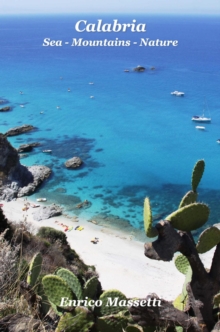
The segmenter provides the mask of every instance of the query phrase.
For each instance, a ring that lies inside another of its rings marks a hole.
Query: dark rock
[[[31,125],[25,125],[27,124],[20,126],[9,129],[5,134],[7,136],[14,136],[22,134],[30,131],[34,129],[35,128]]]
[[[32,194],[39,185],[51,174],[51,170],[47,167],[42,165],[36,166],[26,167],[20,164],[19,157],[17,150],[11,146],[11,145],[7,140],[6,135],[0,134],[0,192],[0,199],[4,200],[9,201],[17,197]]]
[[[11,110],[11,107],[9,106],[5,106],[7,107],[0,108],[0,112],[6,112]]]
[[[33,215],[34,220],[40,221],[43,220],[51,218],[55,216],[58,216],[62,214],[62,211],[60,207],[54,204],[52,205],[46,206],[42,206],[37,209],[32,213]]]
[[[83,201],[77,204],[75,208],[80,209],[85,208],[83,209],[88,208],[93,204],[87,200],[86,200],[84,201]]]
[[[134,68],[134,71],[141,72],[143,72],[147,69],[145,67],[141,66],[136,66],[138,67]]]
[[[19,152],[28,152],[32,151],[34,147],[37,147],[41,145],[40,143],[36,142],[33,143],[23,144],[19,146],[20,147],[16,150]]]
[[[74,157],[70,159],[65,162],[65,166],[68,168],[73,168],[73,169],[77,168],[81,166],[83,162],[79,157]]]
[[[155,67],[151,66],[153,67],[150,67],[150,70],[155,70]]]
[[[18,314],[14,314],[8,315],[0,319],[0,331],[11,332],[25,332],[29,331],[38,332],[49,331],[47,328],[46,331],[41,321],[32,317],[27,316],[20,313],[16,313]]]

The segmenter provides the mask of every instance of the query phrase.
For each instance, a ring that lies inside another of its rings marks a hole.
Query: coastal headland
[[[169,300],[175,299],[181,291],[184,280],[184,276],[179,273],[175,266],[173,261],[169,262],[159,261],[152,260],[144,256],[144,241],[139,241],[134,237],[134,233],[129,228],[123,227],[119,229],[114,227],[111,223],[107,225],[98,218],[87,220],[79,216],[62,215],[62,209],[53,205],[51,207],[42,199],[37,203],[27,197],[32,191],[27,193],[23,189],[27,187],[27,183],[23,183],[18,176],[28,171],[26,167],[21,165],[18,158],[18,151],[11,146],[4,135],[1,135],[1,153],[3,157],[1,167],[4,194],[1,198],[1,203],[3,211],[8,220],[14,222],[25,222],[32,231],[36,232],[39,227],[44,226],[51,227],[66,232],[67,238],[71,246],[81,257],[87,265],[94,265],[99,275],[104,289],[118,289],[129,297],[143,297],[149,294],[156,294],[160,297]],[[6,195],[9,189],[14,193],[15,184],[19,195]],[[211,255],[209,253],[208,259],[210,262]],[[19,172],[21,167],[24,172]],[[165,284],[160,280],[166,280]],[[85,201],[86,204],[90,202]]]

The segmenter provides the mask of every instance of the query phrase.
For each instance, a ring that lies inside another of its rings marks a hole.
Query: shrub
[[[10,240],[12,236],[12,231],[11,226],[7,219],[6,219],[2,210],[0,206],[0,233],[4,232],[7,228],[8,230],[6,234],[5,233],[5,238],[8,240]]]
[[[54,243],[58,240],[60,240],[61,244],[65,245],[68,244],[66,234],[61,231],[59,231],[53,228],[49,227],[41,227],[38,232],[37,235],[38,236],[41,238],[47,239],[48,240],[52,243]]]

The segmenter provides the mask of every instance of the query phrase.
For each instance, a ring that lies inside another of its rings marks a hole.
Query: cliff
[[[47,167],[42,165],[36,166],[27,167],[20,164],[18,153],[16,149],[12,147],[12,146],[7,139],[6,135],[0,134],[0,199],[4,200],[9,201],[17,197],[19,197],[32,194],[39,185],[51,174],[51,170]]]

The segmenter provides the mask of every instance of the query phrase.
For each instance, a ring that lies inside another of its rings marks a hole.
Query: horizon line
[[[0,17],[3,16],[29,16],[27,15],[34,16],[68,16],[89,15],[91,16],[96,15],[101,15],[105,16],[114,15],[126,16],[128,15],[133,16],[137,15],[144,16],[154,15],[155,16],[220,16],[220,13],[169,13],[159,13],[153,12],[143,13],[139,12],[135,13],[130,12],[126,13],[114,12],[107,12],[109,13],[103,12],[79,12],[69,13],[71,12],[63,13],[54,13],[44,12],[46,13],[41,12],[37,13],[33,13],[29,12],[30,13],[0,13]]]

